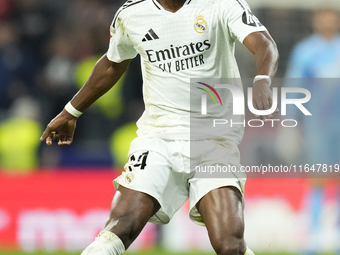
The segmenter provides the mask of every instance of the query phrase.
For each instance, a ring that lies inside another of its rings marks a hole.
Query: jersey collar
[[[152,0],[153,3],[158,10],[160,10],[167,11],[161,6],[163,5],[159,4],[157,0]],[[186,0],[182,7],[176,12],[178,12],[180,10],[186,5],[190,4],[193,0]]]

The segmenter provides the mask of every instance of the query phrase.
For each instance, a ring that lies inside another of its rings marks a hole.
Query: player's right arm
[[[105,54],[96,64],[89,78],[83,86],[70,101],[71,105],[78,111],[83,112],[99,98],[114,86],[114,85],[120,78],[126,70],[131,60],[125,60],[120,63],[116,63],[109,60]],[[73,116],[67,111],[64,108],[61,113],[56,116],[47,126],[43,134],[40,139],[40,141],[46,140],[46,145],[51,145],[53,141],[57,141],[59,146],[66,145],[70,145],[73,140],[73,136],[76,126],[77,117]]]

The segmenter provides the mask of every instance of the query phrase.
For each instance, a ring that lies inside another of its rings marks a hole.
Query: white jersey
[[[199,123],[202,118],[192,119],[190,104],[190,90],[195,88],[190,85],[190,78],[239,78],[240,76],[234,54],[236,40],[242,42],[246,36],[253,32],[267,30],[251,12],[249,6],[242,0],[187,0],[181,9],[174,13],[167,11],[155,0],[128,0],[117,12],[110,28],[111,34],[110,44],[107,56],[109,60],[119,63],[125,60],[134,58],[139,53],[141,58],[143,81],[143,95],[146,109],[142,116],[137,123],[139,137],[158,135],[167,139],[190,140],[190,128]],[[238,125],[218,132],[219,138],[232,140],[239,144],[243,135],[243,125]],[[228,119],[233,118],[231,107],[223,107],[223,110],[219,109],[219,118]],[[230,92],[221,96],[225,106],[232,103]],[[216,132],[210,129],[211,138],[216,138]],[[238,116],[237,120],[241,122],[244,116]],[[242,88],[240,82],[238,86]]]

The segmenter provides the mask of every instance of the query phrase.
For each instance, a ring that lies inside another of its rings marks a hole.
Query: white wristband
[[[68,102],[65,107],[65,110],[72,115],[77,118],[81,116],[82,114],[83,113],[74,108],[70,102]]]
[[[256,81],[265,79],[268,80],[269,84],[270,87],[271,83],[271,77],[267,75],[259,75],[255,76],[255,77],[253,81],[254,84]]]

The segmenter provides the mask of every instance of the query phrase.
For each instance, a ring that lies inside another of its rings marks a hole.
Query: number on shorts
[[[136,160],[136,163],[132,165],[134,167],[138,167],[141,169],[139,170],[144,170],[145,166],[147,165],[146,163],[147,157],[149,153],[149,151],[147,151],[145,152],[140,155],[139,156],[137,160],[137,162],[135,157],[133,154],[130,158],[131,163],[135,162]],[[132,171],[132,170],[131,166],[129,166],[129,170]]]

